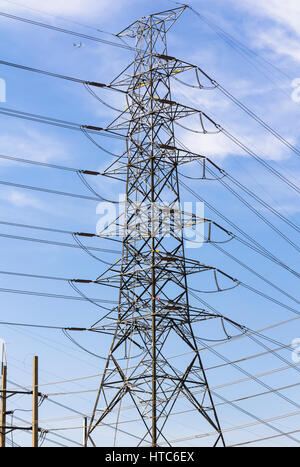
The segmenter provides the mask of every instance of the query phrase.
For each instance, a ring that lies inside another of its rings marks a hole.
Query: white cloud
[[[207,156],[215,162],[218,163],[228,157],[233,156],[251,157],[241,148],[222,133],[216,134],[194,134],[186,131],[182,131],[178,138],[181,142],[193,152]],[[263,159],[272,161],[281,162],[286,160],[290,157],[289,153],[283,145],[274,139],[272,135],[263,133],[259,131],[248,132],[243,125],[235,125],[234,131],[227,127],[228,131],[246,146],[257,154]],[[295,141],[290,138],[292,145]]]
[[[270,0],[266,1],[256,0],[244,0],[243,2],[239,2],[239,6],[249,8],[253,14],[266,16],[271,19],[282,25],[291,29],[299,35],[300,27],[300,15],[299,0]]]
[[[194,152],[211,158],[213,161],[218,162],[223,159],[230,155],[236,154],[240,153],[236,145],[229,140],[222,134],[215,135],[211,135],[207,134],[205,135],[201,134],[197,135],[190,133],[185,132],[179,139],[187,147]]]
[[[215,111],[216,109],[220,111],[228,111],[231,105],[228,99],[212,91],[196,90],[192,88],[187,87],[183,85],[178,85],[176,82],[172,81],[172,91],[178,102],[185,103],[194,108],[201,110],[206,110]]]
[[[277,27],[271,27],[268,31],[264,30],[259,32],[254,42],[255,46],[262,48],[269,48],[274,52],[279,55],[284,55],[289,57],[296,61],[300,62],[300,52],[299,37],[292,37],[284,30]]]
[[[6,192],[1,192],[0,197],[0,199],[18,208],[32,208],[41,210],[43,207],[42,203],[36,198],[27,194],[19,192],[20,191],[14,190],[10,190]]]
[[[270,0],[266,1],[256,0],[245,0],[238,3],[238,8],[247,9],[250,13],[250,19],[255,17],[256,21],[249,29],[249,33],[252,38],[254,46],[261,48],[267,48],[272,51],[281,56],[287,56],[298,62],[300,61],[299,30],[300,32],[300,9],[298,0]],[[273,25],[267,24],[265,20],[273,21]],[[231,0],[235,7],[236,5],[236,0]],[[260,21],[263,17],[264,22]]]
[[[177,100],[181,102],[186,101],[186,103],[194,108],[202,110],[216,122],[220,124],[247,146],[253,150],[262,157],[268,160],[281,161],[289,158],[289,151],[270,134],[265,132],[245,115],[238,112],[236,106],[222,95],[209,92],[199,91],[181,86],[176,85],[174,91]],[[217,161],[232,155],[245,155],[245,152],[222,134],[212,135],[195,134],[185,131],[180,131],[180,138],[184,144],[193,151],[199,153],[206,155]],[[238,81],[235,85],[234,93],[240,98],[259,96],[260,100],[265,96],[264,104],[264,108],[268,110],[268,115],[277,115],[278,109],[278,102],[269,101],[267,94],[269,88],[257,87],[251,87],[250,82],[242,81]],[[181,120],[180,123],[188,128],[200,130],[199,120],[194,117]],[[279,116],[281,122],[284,115],[291,115],[290,110],[291,101],[286,104],[280,103],[281,112]],[[204,119],[205,127],[209,131],[215,129]],[[296,145],[296,138],[286,137],[291,144]],[[274,122],[275,128],[279,122]]]
[[[31,9],[37,13],[39,12],[54,15],[60,15],[79,20],[84,19],[94,19],[98,17],[103,25],[103,19],[108,17],[124,6],[124,2],[128,5],[128,1],[119,0],[113,2],[109,0],[70,0],[64,1],[58,0],[54,0],[47,2],[42,2],[39,0],[26,0],[18,2],[11,1],[1,0],[1,4],[6,7],[6,11],[17,13],[24,13],[24,9],[30,10]]]
[[[44,133],[21,126],[18,126],[18,129],[12,134],[4,130],[0,134],[0,154],[19,157],[44,162],[52,160],[62,160],[66,158],[66,146],[56,139]]]

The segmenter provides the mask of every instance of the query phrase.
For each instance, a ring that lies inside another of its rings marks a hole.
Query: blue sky
[[[210,20],[242,42],[260,57],[253,61],[233,49],[188,9],[169,33],[169,54],[198,65],[248,106],[294,145],[299,146],[299,104],[292,99],[292,81],[300,76],[300,51],[299,44],[300,8],[297,0],[260,2],[256,0],[214,0],[210,2],[195,1],[191,4]],[[10,20],[1,17],[0,59],[93,81],[110,82],[132,60],[132,52],[86,40],[79,49],[72,44],[79,42],[77,38]],[[10,381],[27,386],[31,384],[32,355],[40,355],[41,384],[99,374],[103,368],[104,362],[78,349],[59,332],[0,326],[0,337],[6,341]],[[80,85],[1,66],[0,76],[7,83],[7,102],[1,106],[79,123],[106,126],[117,114],[95,99]],[[84,26],[116,33],[143,15],[174,7],[171,2],[71,0],[67,2],[27,0],[17,3],[0,0],[0,11],[19,15],[115,41],[113,37]],[[24,121],[0,115],[0,154],[90,170],[103,170],[112,160],[79,132]],[[298,156],[290,151],[238,109],[218,91],[202,91],[185,87],[174,81],[172,91],[176,100],[203,110],[296,184],[300,177]],[[245,154],[222,135],[196,135],[179,129],[177,136],[193,151],[205,154],[296,224],[300,221],[298,195]],[[27,224],[71,231],[94,232],[97,220],[96,202],[39,193],[0,185],[0,221]],[[103,271],[103,265],[78,249],[38,244],[0,237],[2,271],[75,278],[94,279]],[[91,304],[1,293],[1,321],[88,327],[99,315],[99,310]],[[187,182],[210,203],[292,268],[298,270],[298,253],[216,182]],[[226,316],[253,329],[260,329],[294,317],[292,313],[239,287],[230,292],[202,297]],[[39,186],[61,191],[90,195],[75,173],[0,161],[0,181]],[[234,241],[223,248],[299,300],[296,278],[259,255]],[[189,253],[205,263],[219,268],[296,309],[296,304],[211,247],[207,246]],[[46,402],[41,407],[41,426],[76,427],[62,434],[80,442],[82,418],[64,419],[77,415]],[[73,290],[65,283],[3,276],[0,280],[0,288],[28,290],[72,296]],[[239,406],[265,419],[298,410],[289,403],[272,395],[241,402]],[[264,351],[247,338],[220,347],[220,352],[232,361]],[[261,425],[225,433],[228,443],[233,444],[272,435],[274,431]],[[0,233],[74,243],[72,236],[1,226]],[[221,388],[218,393],[231,400],[264,391],[257,383],[250,381]],[[247,361],[242,367],[253,374],[268,372],[285,365],[271,355]],[[219,406],[221,423],[225,429],[255,421],[229,406]],[[91,413],[95,395],[91,392],[55,399],[84,413]],[[100,379],[92,379],[44,387],[47,393],[94,390]],[[300,335],[299,325],[296,321],[268,332],[269,336],[287,345]],[[266,384],[278,387],[297,384],[297,371],[287,370],[261,377]],[[93,187],[108,199],[117,199],[124,188],[115,181],[89,179]],[[239,370],[226,368],[208,373],[213,388],[244,377]],[[110,339],[91,335],[79,335],[78,340],[94,353],[105,355]],[[198,428],[197,420],[192,414],[189,423],[170,427],[170,439],[191,438]],[[297,234],[248,197],[249,202],[297,244]],[[127,105],[119,95],[101,89],[98,96],[121,109]],[[297,430],[297,415],[273,423],[283,431]],[[117,299],[113,292],[93,287],[84,291],[92,296],[105,299]],[[103,138],[100,143],[114,153],[121,153],[125,150],[120,142]],[[205,368],[223,363],[216,355],[203,351]],[[104,248],[113,248],[109,241],[90,239],[85,244]],[[265,445],[296,445],[290,438],[265,441]],[[30,409],[30,399],[17,397],[14,407]],[[282,393],[300,404],[297,388],[289,388]],[[98,443],[107,444],[111,434],[109,429],[103,429],[99,435]],[[207,208],[206,216],[233,230]],[[14,437],[22,444],[31,443],[27,434]],[[196,165],[182,169],[185,175],[195,175]],[[114,262],[121,255],[117,252],[104,258]],[[183,189],[183,201],[196,201]],[[291,351],[284,350],[280,354],[291,362]],[[191,281],[192,287],[201,288],[200,278]],[[16,412],[16,416],[29,420],[28,413]],[[190,439],[185,444],[206,443],[202,441]],[[282,73],[267,65],[266,61],[273,63]]]

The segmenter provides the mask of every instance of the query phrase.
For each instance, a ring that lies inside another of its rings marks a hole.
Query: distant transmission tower
[[[114,335],[107,359],[90,425],[87,431],[86,443],[93,442],[93,436],[108,426],[115,427],[122,439],[119,443],[143,446],[170,446],[169,433],[177,436],[186,416],[178,416],[177,407],[189,409],[197,416],[197,430],[213,433],[209,439],[212,446],[226,446],[202,362],[194,328],[209,320],[214,321],[220,317],[208,311],[189,305],[188,275],[210,270],[195,260],[186,258],[183,231],[177,228],[175,218],[181,204],[178,174],[179,166],[203,157],[184,151],[176,146],[176,139],[174,135],[174,122],[185,117],[196,114],[195,110],[172,101],[170,79],[174,75],[190,70],[192,66],[168,56],[166,34],[186,8],[177,8],[140,19],[118,35],[134,39],[136,48],[134,62],[110,84],[127,94],[128,108],[108,127],[112,130],[123,131],[128,141],[126,164],[123,157],[114,163],[108,171],[112,176],[123,175],[126,179],[126,203],[125,220],[128,230],[123,237],[123,252],[121,261],[110,268],[98,279],[98,284],[119,287],[119,306],[110,312],[105,329]],[[169,235],[158,235],[156,206],[167,206],[173,219]],[[173,360],[169,357],[175,354],[186,355]],[[136,208],[140,204],[147,207],[142,211]]]

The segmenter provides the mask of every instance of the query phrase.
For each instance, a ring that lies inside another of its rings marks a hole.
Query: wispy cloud
[[[40,0],[26,0],[26,2],[16,0],[16,1],[1,0],[1,4],[5,5],[7,11],[20,12],[20,11],[24,12],[24,5],[26,10],[33,9],[36,13],[43,12],[53,15],[64,15],[70,18],[77,19],[78,21],[81,19],[94,19],[96,14],[97,16],[101,15],[102,20],[110,16],[123,7],[125,3],[128,4],[128,0],[119,0],[116,2],[112,2],[109,0],[77,0],[67,1],[53,0],[50,2],[40,2]]]
[[[4,130],[0,131],[0,153],[5,155],[21,157],[33,160],[44,162],[56,160],[64,160],[68,158],[67,153],[68,155],[67,145],[63,143],[57,138],[51,137],[47,133],[36,130],[30,129],[25,126],[19,125],[16,132],[16,127],[14,127],[14,131],[8,130]]]
[[[252,14],[261,15],[266,16],[281,25],[289,28],[299,35],[300,27],[300,19],[299,0],[285,0],[284,2],[281,0],[269,0],[266,2],[259,0],[245,0],[238,6],[245,7],[251,10]]]
[[[275,54],[291,58],[295,61],[300,62],[300,48],[299,43],[300,19],[299,0],[287,0],[283,2],[280,0],[269,0],[265,2],[258,0],[245,0],[237,5],[235,1],[231,0],[237,8],[247,9],[250,14],[249,19],[255,19],[255,27],[248,28],[248,32],[253,41],[253,45],[261,49],[269,49]]]
[[[252,169],[252,176],[250,181],[246,170],[239,172],[239,181],[243,184],[247,186],[261,198],[263,199],[281,213],[288,216],[292,216],[300,212],[300,208],[298,196],[285,184],[280,182],[274,178],[274,176],[258,169]],[[299,170],[294,170],[292,174],[286,169],[283,174],[290,179],[294,183],[299,185],[300,175]],[[276,183],[276,190],[274,190],[274,183]]]
[[[25,193],[20,192],[16,190],[8,190],[0,193],[0,200],[1,200],[17,208],[32,208],[40,210],[44,210],[44,206],[38,198],[32,196]]]
[[[287,56],[300,63],[300,51],[299,36],[292,37],[285,31],[277,27],[271,27],[268,31],[264,30],[260,31],[256,38],[254,42],[258,48],[265,48],[267,47],[277,54]]]
[[[286,148],[271,135],[267,133],[258,126],[245,114],[237,113],[237,107],[224,96],[218,93],[209,91],[196,91],[193,89],[175,85],[174,90],[174,94],[179,102],[185,102],[192,107],[203,111],[217,123],[218,123],[250,148],[266,159],[277,161],[288,159],[290,155]],[[207,134],[195,134],[185,131],[180,131],[180,137],[184,144],[192,150],[196,152],[204,154],[217,160],[221,160],[232,155],[245,155],[245,152],[222,134],[213,135]],[[258,90],[245,81],[241,81],[234,84],[235,90],[232,91],[244,101],[246,97],[255,98],[259,95],[260,99],[264,98],[265,107],[269,109],[269,115],[277,115],[278,103],[268,99],[268,88],[259,87]],[[291,110],[292,100],[286,104],[282,103],[281,106],[280,122],[284,115],[287,115],[287,122],[291,115]],[[201,129],[200,124],[194,118],[191,125],[182,120],[181,123],[187,127],[199,130]],[[296,138],[290,137],[288,139],[291,144],[296,144]],[[213,128],[206,128],[209,130]]]

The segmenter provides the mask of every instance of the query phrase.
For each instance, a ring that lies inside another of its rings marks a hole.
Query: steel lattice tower
[[[213,313],[190,306],[188,286],[188,275],[207,271],[208,267],[186,258],[183,233],[171,226],[170,235],[158,235],[156,205],[166,205],[171,215],[179,211],[180,197],[178,167],[201,157],[184,152],[177,148],[174,133],[174,121],[196,113],[194,110],[172,101],[170,79],[171,75],[189,70],[192,66],[168,56],[166,34],[183,12],[185,8],[178,8],[140,19],[119,35],[134,38],[136,50],[134,62],[111,83],[127,94],[128,109],[110,125],[110,129],[124,132],[127,137],[128,147],[126,164],[121,161],[114,163],[109,169],[111,174],[123,174],[126,179],[126,223],[128,230],[123,238],[123,253],[121,261],[107,270],[98,280],[98,284],[119,286],[119,306],[111,312],[106,329],[113,330],[114,335],[98,394],[86,441],[92,440],[94,430],[102,424],[117,424],[111,419],[125,399],[136,413],[136,423],[130,427],[138,446],[149,446],[170,445],[167,436],[168,423],[179,399],[196,411],[202,424],[215,432],[212,442],[212,446],[225,446],[224,439],[196,341],[194,327],[208,320],[219,319]],[[174,366],[168,358],[175,350],[189,353],[188,357],[179,359]],[[141,202],[146,209],[137,209]],[[130,352],[132,359],[127,360]]]

